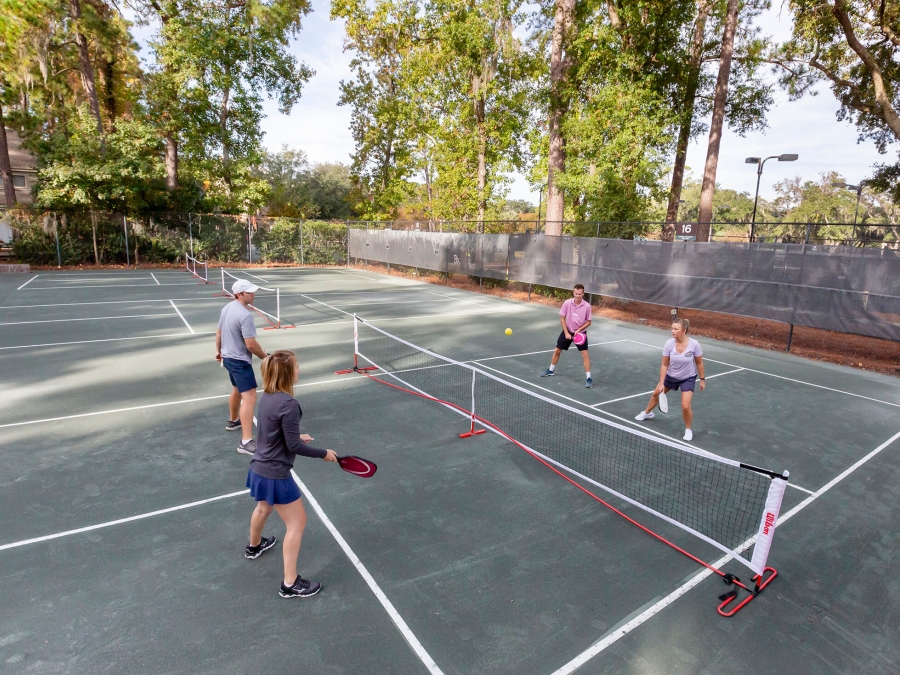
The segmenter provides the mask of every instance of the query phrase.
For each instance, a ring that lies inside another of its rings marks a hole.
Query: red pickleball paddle
[[[377,465],[370,461],[357,456],[339,456],[337,459],[338,463],[343,470],[349,473],[365,478],[373,476],[377,470]]]

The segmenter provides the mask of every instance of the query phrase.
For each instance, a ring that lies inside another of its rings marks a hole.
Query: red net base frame
[[[352,368],[336,371],[335,370],[335,374],[341,375],[355,372],[361,374],[366,374],[370,371],[378,370],[377,366],[369,366],[359,367],[358,362],[358,358],[356,354],[354,354],[354,364]]]
[[[773,568],[769,567],[765,567],[763,574],[754,576],[752,580],[755,588],[751,589],[745,585],[736,577],[730,574],[723,575],[723,581],[728,585],[734,585],[748,591],[749,595],[739,602],[735,606],[728,609],[731,604],[735,601],[738,595],[738,589],[735,588],[724,594],[719,597],[720,603],[717,608],[717,612],[724,617],[732,617],[745,606],[751,602],[755,597],[765,589],[768,585],[779,573]]]

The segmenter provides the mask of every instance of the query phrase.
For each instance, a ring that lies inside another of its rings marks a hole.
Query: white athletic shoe
[[[654,412],[649,412],[641,411],[634,419],[638,421],[641,421],[654,418]]]
[[[683,438],[683,440],[688,441],[692,441],[693,437],[693,434],[691,429],[686,429]]]

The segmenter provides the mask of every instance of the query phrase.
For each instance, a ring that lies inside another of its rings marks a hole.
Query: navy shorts
[[[686,379],[680,380],[671,379],[667,373],[664,379],[664,388],[671,390],[677,390],[679,389],[683,392],[693,392],[695,388],[696,375]]]
[[[231,383],[237,388],[240,393],[251,390],[255,390],[258,386],[253,369],[252,364],[246,361],[235,359],[223,358],[223,364],[229,374]]]
[[[265,501],[271,505],[292,503],[302,497],[302,493],[292,476],[282,479],[271,479],[260,476],[250,469],[248,473],[246,486],[250,489],[251,496],[257,501]]]
[[[566,339],[564,331],[559,334],[556,346],[559,350],[565,351],[574,343],[571,339]],[[585,333],[585,342],[581,345],[575,345],[578,351],[584,351],[588,350],[588,345],[587,334]]]

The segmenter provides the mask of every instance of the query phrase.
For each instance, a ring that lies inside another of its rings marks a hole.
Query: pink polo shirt
[[[574,299],[567,299],[563,304],[559,312],[560,317],[564,317],[568,332],[573,333],[586,322],[591,319],[591,306],[587,301],[582,299],[581,304],[575,305]]]

